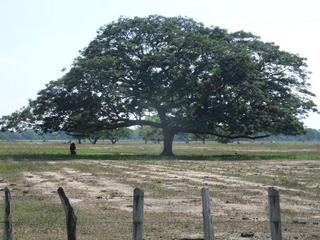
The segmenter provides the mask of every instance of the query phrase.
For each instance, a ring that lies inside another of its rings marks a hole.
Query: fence
[[[276,187],[268,187],[269,216],[271,229],[271,236],[272,240],[282,240],[280,208],[279,191]],[[144,224],[144,190],[140,188],[135,188],[133,196],[133,215],[132,240],[143,240]],[[211,202],[209,190],[206,186],[201,190],[202,196],[202,204],[203,224],[204,240],[215,240],[213,226],[214,220],[211,211]],[[71,205],[63,189],[60,187],[57,191],[64,209],[66,217],[67,239],[70,240],[76,240],[76,234],[77,218]],[[4,240],[12,240],[13,233],[12,222],[12,215],[11,202],[12,200],[10,191],[7,187],[4,189],[5,197],[4,236]]]

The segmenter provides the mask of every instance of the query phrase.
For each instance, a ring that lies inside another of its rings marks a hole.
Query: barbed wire
[[[270,221],[266,220],[261,221],[251,220],[213,220],[214,224],[227,223],[254,223],[254,225],[263,224],[270,224]],[[144,224],[168,224],[168,223],[172,224],[187,223],[193,224],[197,223],[201,225],[203,223],[200,221],[188,221],[184,220],[170,221],[150,221],[144,220]],[[298,221],[292,220],[294,221],[281,221],[281,224],[286,224],[286,225],[290,224],[295,225],[320,225],[320,220],[315,221],[309,220],[301,220],[303,221],[297,220]],[[94,224],[108,223],[127,224],[132,224],[132,221],[95,221]],[[44,225],[48,224],[44,222],[30,223],[32,222],[25,223],[27,222],[12,221],[12,224],[35,225]],[[78,225],[88,222],[92,223],[92,221],[80,221],[80,219],[78,219]],[[4,221],[0,221],[1,224],[5,223]]]

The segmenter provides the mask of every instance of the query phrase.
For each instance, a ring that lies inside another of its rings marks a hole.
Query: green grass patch
[[[222,144],[211,142],[205,144],[193,143],[187,144],[180,142],[174,143],[174,151],[176,155],[172,157],[164,157],[159,155],[162,149],[162,144],[144,144],[140,142],[121,142],[114,145],[102,142],[94,145],[89,143],[77,144],[77,159],[117,160],[213,160],[273,160],[277,159],[282,160],[320,160],[320,143],[316,142],[312,143],[260,143]],[[69,153],[69,145],[65,143],[61,142],[0,142],[0,159],[25,160],[69,160],[73,159]]]
[[[19,173],[27,171],[28,172],[35,172],[44,171],[55,170],[59,167],[45,162],[39,164],[39,162],[35,161],[21,161],[3,160],[5,161],[0,161],[0,176],[9,176],[13,177],[19,174]]]
[[[15,226],[18,227],[22,225],[27,225],[31,227],[33,226],[39,228],[39,227],[48,228],[65,228],[65,217],[63,208],[61,204],[55,203],[51,201],[42,196],[30,195],[26,195],[17,198],[13,198],[13,221]]]

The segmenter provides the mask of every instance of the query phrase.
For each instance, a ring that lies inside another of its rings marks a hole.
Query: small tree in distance
[[[38,95],[28,108],[32,114],[34,127],[46,132],[51,131],[82,132],[107,130],[138,125],[144,125],[162,129],[164,144],[162,155],[173,156],[172,145],[174,136],[178,133],[209,134],[228,139],[243,137],[254,139],[274,134],[301,134],[304,130],[302,120],[309,111],[317,111],[311,97],[314,96],[309,90],[307,66],[303,57],[280,50],[275,44],[263,42],[257,36],[243,31],[232,33],[217,27],[207,27],[189,18],[175,17],[150,16],[145,18],[123,18],[102,27],[97,36],[81,53],[75,60],[70,70],[60,79],[50,82]],[[157,116],[159,122],[147,119],[148,115]]]
[[[159,143],[162,138],[162,133],[161,128],[157,128],[152,126],[147,126],[149,125],[143,126],[144,125],[140,126],[135,130],[137,131],[139,136],[145,141],[145,144],[147,144],[148,140],[152,140],[156,143]],[[154,122],[160,123],[160,120],[158,116],[156,115],[152,116],[146,116],[145,119],[146,120]]]
[[[148,126],[139,126],[137,130],[140,137],[144,140],[145,144],[147,144],[148,140],[152,140],[156,143],[163,139],[159,137],[163,135],[162,134],[161,129]]]

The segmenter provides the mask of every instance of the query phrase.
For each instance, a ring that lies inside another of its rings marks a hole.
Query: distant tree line
[[[264,139],[261,141],[320,141],[320,130],[318,130],[310,128],[306,128],[305,131],[307,133],[300,135],[293,136],[287,135],[283,135],[271,136]]]
[[[29,129],[24,131],[19,132],[3,131],[0,132],[0,140],[12,141],[19,140],[40,140],[44,141],[49,140],[69,140],[70,138],[70,136],[69,136],[63,132],[48,133],[44,134],[40,134],[34,131],[34,130]]]
[[[134,129],[125,128],[117,130],[103,131],[79,135],[75,134],[73,135],[69,135],[63,132],[48,133],[42,134],[38,133],[31,129],[20,132],[16,132],[4,131],[0,132],[0,140],[9,141],[25,140],[36,141],[60,140],[69,141],[76,141],[80,142],[85,139],[94,144],[101,140],[109,140],[113,144],[117,143],[120,139],[129,140],[127,139],[138,140],[142,140],[146,143],[159,143],[163,141],[163,137],[161,132],[159,129],[148,126],[142,126]],[[306,128],[305,134],[293,136],[287,135],[279,135],[267,137],[263,139],[259,139],[259,141],[320,141],[320,130],[310,128]],[[224,139],[220,139],[210,135],[188,134],[182,133],[175,136],[175,141],[183,141],[187,143],[191,141],[198,141],[205,144],[208,141],[215,141],[223,143],[227,143],[230,141],[224,141]],[[237,139],[233,140],[237,142]]]

